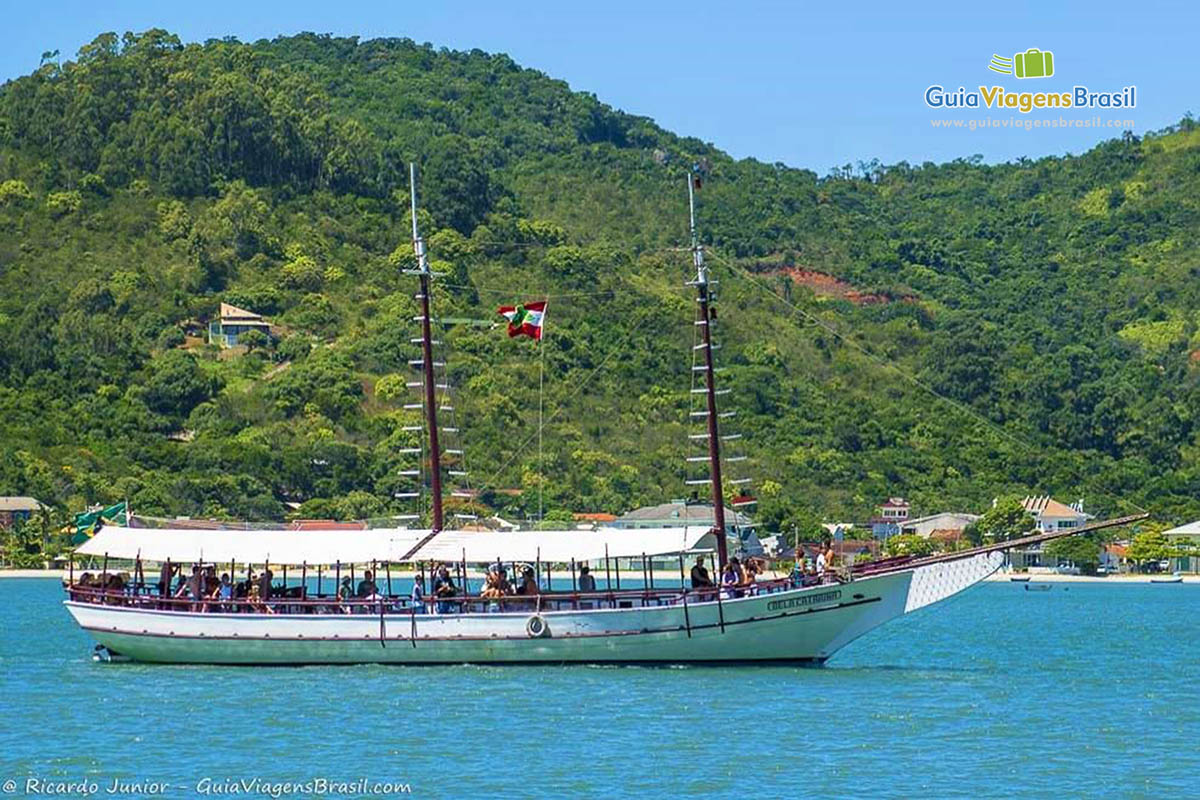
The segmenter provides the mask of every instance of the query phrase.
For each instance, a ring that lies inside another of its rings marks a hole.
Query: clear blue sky
[[[932,118],[1016,118],[1013,112],[941,113],[925,107],[925,88],[934,82],[951,89],[998,84],[1010,90],[1069,91],[1075,83],[1106,91],[1137,85],[1137,109],[1104,117],[1133,118],[1137,134],[1175,123],[1187,111],[1198,111],[1194,37],[1200,28],[1200,4],[1087,2],[910,3],[788,2],[527,3],[479,2],[452,4],[354,0],[170,3],[135,0],[102,3],[67,0],[52,7],[28,3],[8,4],[0,39],[0,78],[11,78],[35,69],[42,51],[60,49],[65,59],[98,33],[163,27],[190,41],[233,35],[244,41],[304,31],[373,37],[398,36],[446,47],[508,53],[522,65],[543,71],[624,110],[651,117],[670,130],[709,141],[734,155],[810,168],[824,175],[832,166],[878,158],[885,163],[939,161],[980,153],[988,162],[1082,151],[1120,131],[1088,129],[994,130],[932,129]],[[987,71],[991,54],[1010,55],[1033,47],[1054,52],[1056,76],[1040,80],[1019,80]],[[1070,112],[1069,117],[1088,118],[1091,112]]]

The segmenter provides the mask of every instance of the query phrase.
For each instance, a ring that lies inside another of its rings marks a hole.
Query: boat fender
[[[550,636],[550,631],[547,622],[542,616],[535,614],[528,619],[526,625],[526,631],[528,636],[532,638],[540,638]]]

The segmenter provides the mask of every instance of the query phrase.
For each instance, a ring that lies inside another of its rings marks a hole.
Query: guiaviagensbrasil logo
[[[1001,56],[993,54],[988,68],[997,73],[1014,75],[1018,79],[1051,77],[1054,73],[1054,62],[1053,53],[1049,51],[1042,51],[1036,48],[1031,48],[1023,53],[1017,53],[1011,58]]]
[[[1077,84],[1048,91],[1008,91],[1001,85],[978,86],[976,90],[968,90],[962,84],[956,89],[947,89],[943,84],[932,84],[925,91],[924,97],[927,107],[942,109],[1010,109],[1025,114],[1038,110],[1059,109],[1127,109],[1136,107],[1136,85],[1129,85],[1115,91],[1093,91],[1085,85]],[[1010,57],[993,54],[987,66],[992,72],[1021,79],[1035,79],[1051,78],[1056,75],[1056,60],[1052,51],[1031,48]]]

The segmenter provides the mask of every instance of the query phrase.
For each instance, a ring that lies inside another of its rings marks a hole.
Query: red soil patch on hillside
[[[885,304],[893,301],[893,299],[910,300],[916,299],[911,297],[893,298],[883,294],[860,291],[850,284],[832,275],[812,270],[795,267],[778,267],[769,271],[773,274],[783,274],[791,278],[795,283],[809,287],[817,296],[834,297],[847,300],[858,305]]]

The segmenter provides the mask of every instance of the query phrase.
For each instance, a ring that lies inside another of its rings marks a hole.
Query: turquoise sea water
[[[11,796],[26,796],[26,780],[93,782],[97,796],[316,796],[316,792],[279,791],[281,782],[343,781],[349,794],[364,796],[352,782],[409,784],[412,797],[1161,797],[1200,797],[1200,585],[1061,584],[1046,592],[1026,592],[1019,584],[993,583],[890,624],[853,644],[822,668],[460,667],[207,668],[92,663],[90,640],[70,622],[54,579],[0,579],[0,603],[9,613],[0,635],[0,781],[17,781]],[[163,782],[168,788],[106,794],[113,780]],[[257,779],[257,788],[235,795],[236,781]]]

